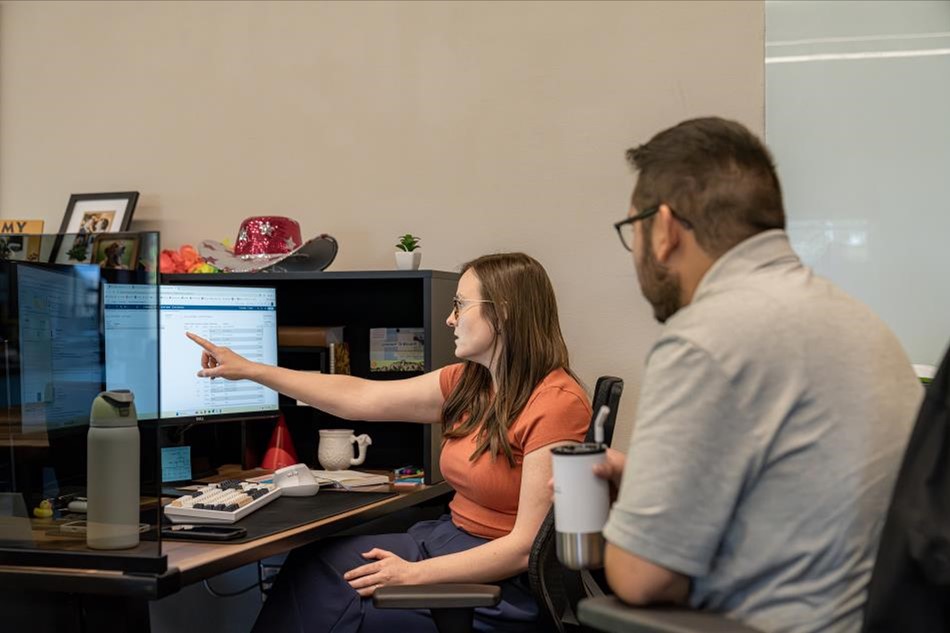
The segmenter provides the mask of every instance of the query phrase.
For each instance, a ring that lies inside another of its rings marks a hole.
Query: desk
[[[374,487],[367,490],[394,490],[398,496],[320,520],[240,544],[225,544],[162,540],[162,552],[168,556],[168,571],[162,574],[133,574],[86,569],[74,569],[0,566],[0,627],[5,631],[94,631],[103,633],[133,631],[139,633],[148,632],[148,602],[171,594],[186,586],[267,557],[287,552],[295,548],[401,510],[443,497],[451,493],[451,487],[443,483],[407,489],[389,486]]]

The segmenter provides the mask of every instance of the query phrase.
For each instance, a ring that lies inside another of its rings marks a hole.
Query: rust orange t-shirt
[[[456,526],[475,536],[492,539],[507,535],[513,528],[518,508],[524,456],[544,446],[561,441],[583,441],[591,420],[591,409],[586,394],[574,379],[561,368],[550,373],[535,389],[521,413],[507,431],[515,463],[512,467],[503,453],[498,454],[493,462],[487,451],[472,462],[469,457],[475,452],[477,430],[465,437],[446,440],[442,447],[440,463],[442,474],[456,492],[450,506],[453,521]],[[439,378],[443,397],[448,397],[461,378],[464,364],[454,364],[444,368]]]

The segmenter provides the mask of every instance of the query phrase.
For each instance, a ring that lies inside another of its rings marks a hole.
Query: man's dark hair
[[[698,244],[710,255],[717,258],[740,242],[758,233],[771,229],[785,229],[785,219],[780,186],[771,154],[762,142],[744,126],[734,121],[711,117],[688,120],[657,134],[646,144],[628,150],[625,157],[640,174],[631,201],[638,212],[660,204],[667,204],[680,216],[692,223]]]

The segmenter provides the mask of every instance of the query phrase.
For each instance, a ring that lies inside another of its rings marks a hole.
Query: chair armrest
[[[489,607],[497,605],[501,598],[500,586],[480,584],[446,584],[444,585],[403,585],[379,587],[373,594],[373,604],[378,608],[417,608],[440,609]]]
[[[684,607],[661,606],[638,608],[623,603],[615,595],[583,599],[579,604],[578,617],[582,624],[609,633],[761,633],[760,631],[719,614],[695,610]]]

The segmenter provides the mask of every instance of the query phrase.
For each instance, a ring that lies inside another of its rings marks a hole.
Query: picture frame
[[[0,260],[35,262],[39,261],[43,238],[44,220],[0,219]]]
[[[90,263],[93,257],[94,235],[100,233],[127,231],[139,196],[137,191],[122,192],[71,194],[60,229],[50,255],[50,263],[69,264]]]
[[[136,270],[138,263],[138,256],[140,245],[140,236],[136,233],[101,233],[94,236],[91,258],[91,263],[96,264],[105,269],[122,270]]]

